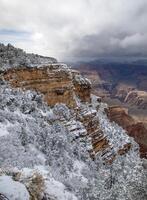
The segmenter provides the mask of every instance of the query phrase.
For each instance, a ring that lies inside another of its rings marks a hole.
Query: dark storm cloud
[[[11,42],[17,46],[25,49],[25,50],[56,57],[63,60],[93,58],[101,56],[147,56],[147,1],[145,0],[73,0],[27,0],[23,1],[17,0],[0,0],[0,13],[1,18],[0,23],[0,41]],[[4,33],[2,35],[2,30],[7,31]],[[15,30],[15,32],[11,31],[8,30]]]
[[[136,33],[132,35],[128,33],[121,33],[116,34],[116,31],[114,34],[110,33],[105,33],[105,32],[98,35],[97,34],[84,36],[84,37],[79,40],[76,44],[75,48],[72,51],[72,55],[75,57],[80,58],[80,57],[84,59],[84,58],[88,57],[89,58],[94,58],[94,59],[100,56],[111,56],[115,57],[126,56],[147,56],[147,36],[143,34],[137,33]]]

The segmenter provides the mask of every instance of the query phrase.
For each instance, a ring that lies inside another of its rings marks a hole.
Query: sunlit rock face
[[[91,83],[88,79],[84,77],[79,74],[74,74],[73,79],[73,83],[75,88],[75,92],[77,96],[78,97],[80,98],[82,102],[89,102],[90,104],[91,98],[90,100],[91,88]]]
[[[74,107],[76,106],[75,95],[80,98],[83,102],[90,102],[90,99],[91,85],[89,80],[81,76],[76,74],[65,65],[63,64],[51,64],[49,65],[43,65],[39,67],[27,68],[28,67],[13,68],[6,71],[5,70],[4,76],[5,80],[9,81],[10,84],[14,87],[20,87],[26,89],[32,89],[42,93],[44,96],[45,101],[51,106],[55,105],[57,103],[64,103],[70,107]]]
[[[64,103],[70,106],[71,107],[75,106],[75,102],[73,93],[74,91],[73,89],[72,76],[71,72],[62,66],[60,65],[48,65],[46,66],[42,66],[38,68],[37,67],[31,68],[27,68],[11,69],[6,72],[4,76],[5,80],[9,81],[12,86],[15,87],[20,87],[26,89],[30,89],[35,90],[42,93],[44,96],[45,101],[51,106],[55,105],[57,103]]]

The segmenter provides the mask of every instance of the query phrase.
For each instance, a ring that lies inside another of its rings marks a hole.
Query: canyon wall
[[[70,69],[64,64],[55,63],[57,64],[53,64],[43,65],[39,67],[28,68],[28,67],[13,68],[6,70],[3,74],[4,79],[9,82],[11,86],[17,88],[21,88],[25,90],[34,90],[43,94],[45,100],[49,106],[54,106],[58,103],[63,103],[65,104],[74,111],[74,121],[63,121],[71,134],[75,134],[80,133],[80,137],[87,136],[90,140],[93,148],[89,150],[91,156],[94,158],[97,153],[101,152],[104,162],[111,163],[115,159],[116,154],[122,155],[128,151],[129,151],[131,147],[130,143],[124,143],[114,154],[114,147],[109,144],[110,142],[106,135],[103,132],[100,127],[98,113],[99,106],[95,109],[93,109],[93,105],[94,105],[91,101],[91,84],[89,80],[80,75],[78,71]],[[82,130],[77,127],[75,120],[80,121],[85,128],[84,134]],[[97,96],[97,100],[98,106],[101,100]],[[85,134],[86,130],[86,136]]]
[[[76,101],[74,93],[83,101],[86,102],[84,101],[90,102],[90,98],[91,86],[90,82],[86,79],[82,77],[77,73],[74,72],[76,71],[69,70],[66,65],[56,64],[49,64],[51,65],[47,65],[37,68],[38,67],[29,68],[25,67],[17,68],[13,68],[6,71],[5,71],[4,75],[4,79],[10,83],[13,87],[20,87],[26,89],[32,89],[42,93],[44,96],[44,100],[49,104],[47,105],[53,106],[57,103],[64,103],[70,107],[75,107],[76,105]]]
[[[111,106],[107,109],[106,113],[107,112],[108,117],[112,123],[114,121],[126,130],[129,136],[133,137],[137,143],[138,143],[140,147],[140,151],[141,157],[147,158],[147,130],[143,123],[141,122],[136,122],[128,113],[128,109],[118,106]]]

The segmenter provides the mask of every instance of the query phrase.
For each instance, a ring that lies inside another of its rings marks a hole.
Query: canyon
[[[130,64],[126,63],[123,64],[118,62],[119,63],[102,63],[99,61],[83,63],[77,63],[73,64],[74,69],[79,69],[82,74],[89,78],[92,82],[93,87],[93,91],[94,93],[99,92],[99,95],[103,97],[104,98],[110,97],[112,100],[112,98],[116,98],[123,102],[131,103],[141,109],[146,109],[147,93],[147,69],[146,65],[132,64],[131,62]],[[133,99],[131,99],[131,96],[133,96]],[[133,102],[131,100],[135,99]]]
[[[142,135],[142,124],[136,123],[132,117],[128,115],[128,110],[118,107],[111,107],[98,95],[93,94],[93,83],[76,69],[72,69],[65,64],[59,63],[56,59],[27,53],[10,45],[0,45],[1,49],[0,90],[0,136],[1,140],[0,151],[0,197],[25,200],[45,200],[49,199],[54,200],[80,200],[103,199],[107,200],[114,199],[122,200],[122,196],[129,194],[134,200],[140,198],[140,192],[143,200],[146,200],[145,186],[146,188],[146,181],[142,158],[140,158],[140,153],[144,159],[146,156],[146,129]],[[138,194],[133,195],[135,190],[139,190]],[[121,190],[123,186],[126,190]],[[4,187],[7,184],[9,188]],[[107,85],[108,89],[111,86]]]
[[[145,70],[140,72],[138,69],[131,75],[134,78],[138,72],[141,74],[137,79],[137,84],[129,85],[120,82],[125,74],[130,77],[130,73],[132,73],[132,68],[128,75],[128,70],[122,71],[122,67],[114,68],[111,65],[107,67],[102,65],[97,69],[95,65],[89,66],[82,65],[78,67],[79,71],[75,69],[70,69],[66,64],[58,63],[56,59],[52,58],[45,58],[45,64],[42,63],[43,57],[32,54],[26,54],[23,50],[15,48],[11,45],[9,43],[7,47],[1,45],[2,50],[1,55],[2,63],[6,64],[5,69],[2,73],[2,77],[9,82],[12,87],[17,88],[21,88],[27,90],[34,90],[43,94],[44,101],[50,106],[54,106],[58,103],[64,103],[68,106],[76,111],[76,115],[84,125],[90,138],[92,138],[92,142],[94,150],[91,154],[96,153],[101,150],[109,147],[109,142],[100,129],[98,119],[95,121],[96,114],[92,113],[80,116],[82,112],[81,108],[78,108],[77,98],[84,103],[89,103],[90,108],[91,102],[91,92],[101,97],[105,102],[105,98],[116,98],[123,102],[141,109],[146,109],[147,103],[147,92],[136,90],[135,85],[138,84],[138,88],[144,89],[146,80],[145,77]],[[147,129],[143,123],[136,120],[128,114],[128,109],[118,105],[114,106],[108,106],[107,112],[108,118],[112,121],[114,121],[126,130],[129,136],[134,137],[136,142],[140,145],[140,152],[142,157],[147,157]],[[31,64],[33,58],[38,66],[27,65],[25,61],[22,66],[22,63],[19,59],[14,58],[23,56],[28,57]],[[12,58],[6,62],[4,51],[11,55]],[[14,65],[10,61],[15,59]],[[85,111],[85,113],[89,113],[89,108]],[[11,68],[6,67],[12,64]],[[143,73],[144,78],[141,77]],[[39,61],[35,58],[39,58]]]

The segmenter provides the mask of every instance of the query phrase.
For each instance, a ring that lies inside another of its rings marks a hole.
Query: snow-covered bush
[[[0,43],[0,71],[3,70],[14,67],[24,66],[27,67],[31,67],[43,64],[46,64],[57,63],[57,60],[54,58],[50,57],[46,57],[35,54],[27,53],[22,50],[23,49],[16,48],[10,44],[6,45]]]

